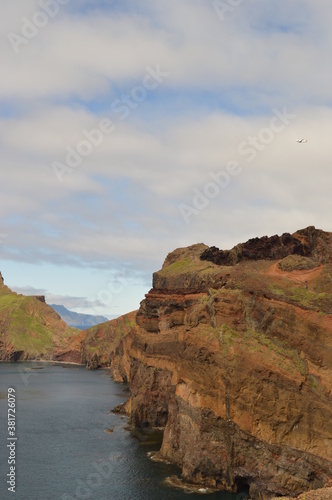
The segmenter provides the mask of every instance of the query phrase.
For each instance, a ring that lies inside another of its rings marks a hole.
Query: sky
[[[21,294],[44,294],[48,303],[60,304],[77,312],[115,317],[138,308],[152,284],[152,273],[160,269],[169,251],[200,242],[226,249],[255,236],[282,234],[312,225],[331,232],[331,180],[332,70],[330,59],[332,48],[332,11],[323,0],[224,0],[14,0],[0,1],[0,173],[0,270],[8,287]],[[309,141],[299,144],[295,140],[304,138]]]

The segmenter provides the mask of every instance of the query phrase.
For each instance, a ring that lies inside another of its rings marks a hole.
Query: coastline
[[[70,365],[74,365],[84,367],[87,365],[80,363],[65,361],[45,360],[36,359],[34,360],[28,359],[28,360],[8,361],[4,360],[0,360],[0,363],[16,364],[21,363],[40,363],[49,364]],[[110,370],[110,367],[103,367],[96,369],[99,370]]]
[[[81,366],[85,366],[84,364],[72,362],[63,361],[43,360],[37,359],[33,360],[29,359],[28,360],[8,361],[4,360],[0,360],[0,363],[16,364],[21,363],[40,363],[59,364],[74,365]]]

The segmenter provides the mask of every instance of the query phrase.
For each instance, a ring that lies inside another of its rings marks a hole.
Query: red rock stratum
[[[153,287],[142,302],[138,311],[79,333],[62,322],[59,316],[38,298],[20,296],[7,289],[0,274],[0,353],[3,360],[30,359],[58,359],[83,362],[89,367],[110,366],[113,378],[118,381],[129,381],[131,394],[126,407],[132,427],[140,430],[157,428],[164,431],[159,457],[180,465],[184,481],[214,489],[237,491],[247,487],[252,499],[266,500],[273,497],[330,498],[332,473],[332,234],[309,227],[289,235],[255,238],[226,251],[200,244],[176,250],[168,255],[161,270],[153,274]]]
[[[292,234],[254,239],[229,251],[223,251],[200,244],[177,250],[168,255],[162,269],[153,275],[153,287],[142,302],[137,315],[138,330],[131,339],[127,358],[131,395],[127,405],[132,426],[138,428],[164,428],[164,433],[160,456],[181,466],[184,480],[208,487],[235,491],[247,485],[253,499],[266,499],[283,495],[292,497],[327,485],[332,475],[332,234],[310,227]]]

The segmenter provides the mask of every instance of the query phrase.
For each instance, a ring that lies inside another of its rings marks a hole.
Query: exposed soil
[[[265,274],[271,276],[279,277],[283,277],[295,282],[302,283],[304,284],[306,280],[309,286],[311,282],[317,278],[322,272],[323,266],[321,265],[315,269],[309,270],[304,270],[284,271],[280,269],[279,264],[280,260],[276,261],[266,270],[261,270],[262,274]]]

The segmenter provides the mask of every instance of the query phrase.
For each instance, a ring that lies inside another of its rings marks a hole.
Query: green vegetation
[[[331,293],[323,292],[319,293],[300,287],[291,288],[289,297],[295,302],[310,309],[313,309],[322,313],[328,314],[332,314],[332,297]]]
[[[290,348],[284,342],[269,337],[262,332],[258,332],[253,329],[248,329],[243,332],[238,331],[224,324],[215,334],[219,341],[223,356],[227,356],[230,352],[231,348],[236,346],[238,352],[242,352],[244,358],[248,352],[255,353],[259,353],[270,362],[281,369],[291,374],[295,372],[299,372],[304,376],[307,370],[305,362],[300,357],[296,349]]]
[[[216,334],[216,330],[213,326],[209,325],[201,325],[201,324],[196,328],[195,329],[195,334],[197,334],[202,337],[209,338],[211,339],[217,336]]]
[[[278,267],[284,271],[305,270],[310,270],[315,268],[319,266],[319,263],[310,258],[297,255],[289,255],[283,259],[279,262]]]
[[[23,351],[29,356],[38,356],[54,350],[55,346],[54,339],[60,348],[76,331],[76,329],[68,327],[61,322],[50,307],[39,301],[34,297],[23,296],[10,291],[6,286],[0,286],[0,326],[1,340],[5,349],[8,353],[18,351]]]
[[[263,332],[259,332],[253,329],[247,329],[244,331],[239,331],[224,323],[221,327],[215,328],[209,325],[200,325],[195,329],[195,333],[204,338],[209,339],[218,339],[220,346],[220,351],[223,358],[231,363],[231,368],[235,367],[238,359],[238,355],[246,359],[248,353],[256,353],[261,355],[263,359],[269,360],[271,364],[292,375],[299,373],[304,377],[308,371],[305,363],[300,357],[296,349],[288,347],[286,343],[270,337]]]
[[[277,284],[273,284],[269,286],[269,290],[273,295],[281,297],[285,297],[285,293],[284,289],[279,286],[275,285]]]
[[[214,264],[207,261],[201,261],[197,259],[193,258],[189,256],[184,256],[184,257],[163,268],[162,270],[158,271],[159,275],[164,277],[175,276],[183,274],[199,273],[214,274],[212,273],[220,274],[220,268]]]
[[[136,312],[133,312],[111,321],[98,325],[92,327],[87,330],[87,334],[82,344],[87,358],[91,358],[95,355],[97,356],[101,364],[108,364],[112,355],[119,346],[121,341],[132,329],[136,327]]]
[[[310,289],[318,293],[324,292],[329,293],[331,293],[332,289],[332,264],[328,264],[323,267],[322,271],[311,286]]]
[[[259,295],[266,293],[270,294],[277,300],[281,300],[298,305],[302,307],[316,311],[322,314],[332,314],[332,265],[325,265],[320,273],[312,280],[307,288],[304,281],[296,283],[296,277],[292,279],[288,277],[278,276],[270,276],[265,274],[265,270],[271,266],[271,262],[263,261],[258,264],[246,263],[243,265],[239,265],[233,274],[234,275],[228,285],[241,290],[245,293],[250,293],[254,292]],[[290,262],[294,256],[296,261],[304,259],[312,264],[317,266],[312,260],[293,255],[286,258],[282,262]]]
[[[309,386],[314,392],[320,396],[325,396],[326,394],[326,390],[325,388],[314,375],[310,374],[308,374],[306,378],[307,382]]]

